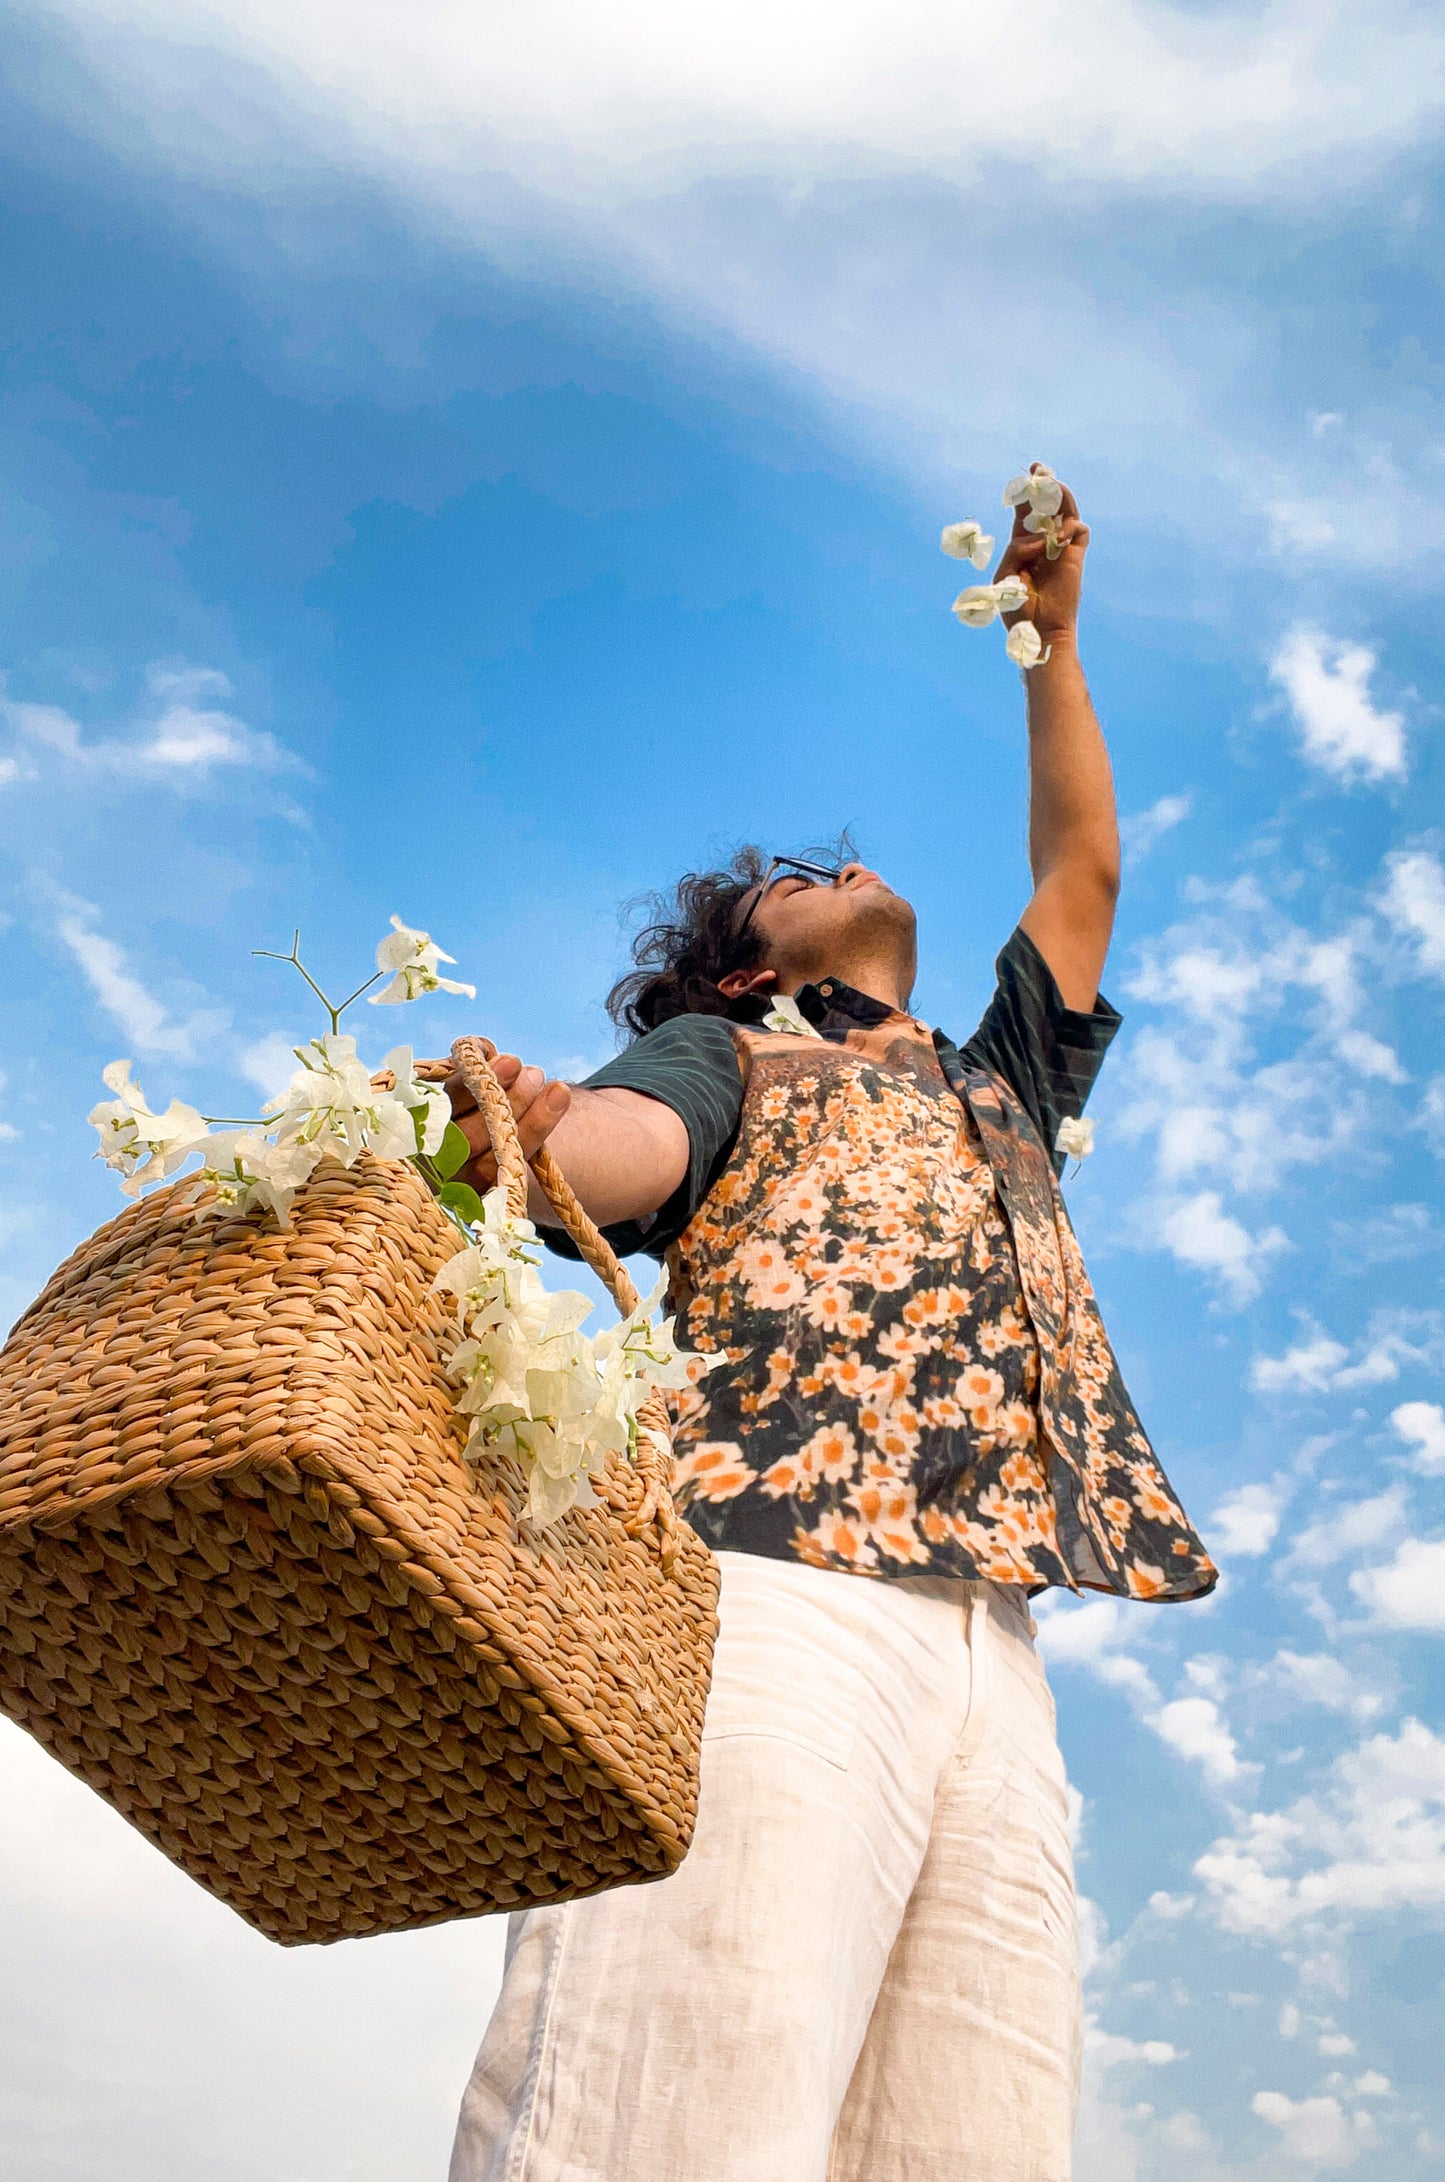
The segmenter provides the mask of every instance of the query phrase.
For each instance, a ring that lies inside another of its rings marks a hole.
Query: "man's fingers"
[[[518,1133],[524,1154],[530,1159],[546,1140],[568,1110],[571,1100],[570,1087],[560,1082],[552,1082],[547,1084],[518,1117]]]
[[[520,1120],[542,1091],[547,1081],[543,1071],[536,1066],[524,1066],[518,1061],[515,1074],[510,1071],[504,1077],[499,1066],[495,1072],[507,1093],[508,1101],[515,1119]]]

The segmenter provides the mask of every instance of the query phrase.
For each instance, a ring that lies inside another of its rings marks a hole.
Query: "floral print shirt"
[[[675,1303],[692,1347],[725,1357],[681,1401],[676,1439],[678,1503],[709,1544],[881,1577],[930,1573],[982,1577],[1029,1588],[1083,1585],[1144,1599],[1198,1596],[1216,1575],[1149,1446],[1118,1374],[1039,1129],[1052,1094],[994,1039],[976,1038],[961,1053],[921,1023],[830,980],[796,997],[817,1035],[708,1022],[725,1037],[739,1087],[735,1130],[667,1251]],[[1036,978],[1043,960],[1015,934],[1014,965]]]

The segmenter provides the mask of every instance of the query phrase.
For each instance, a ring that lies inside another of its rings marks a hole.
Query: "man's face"
[[[831,885],[784,871],[773,880],[753,914],[752,925],[762,943],[764,964],[777,972],[777,989],[786,992],[830,974],[855,982],[850,973],[873,960],[890,964],[900,990],[910,990],[916,961],[916,919],[912,906],[868,867],[855,862],[845,866]]]

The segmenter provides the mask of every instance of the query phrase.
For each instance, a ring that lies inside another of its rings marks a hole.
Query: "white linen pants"
[[[719,1644],[705,1724],[699,1821],[690,1855],[670,1878],[511,1918],[503,1989],[465,2092],[450,2182],[1068,2182],[1081,2014],[1065,1786],[1049,1694],[1022,1591],[937,1577],[885,1581],[723,1552]]]

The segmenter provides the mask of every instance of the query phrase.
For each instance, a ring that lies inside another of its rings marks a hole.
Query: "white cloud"
[[[1268,1551],[1278,1531],[1281,1511],[1288,1488],[1280,1484],[1255,1482],[1240,1487],[1219,1502],[1205,1526],[1212,1544],[1223,1556],[1238,1558],[1258,1556]]]
[[[1298,627],[1287,633],[1271,663],[1271,677],[1286,690],[1307,759],[1343,781],[1359,778],[1371,781],[1403,778],[1406,770],[1403,715],[1377,709],[1370,699],[1368,684],[1377,664],[1376,655],[1363,645],[1336,642],[1311,629]]]
[[[1114,1599],[1095,1599],[1080,1607],[1051,1605],[1038,1612],[1040,1641],[1050,1668],[1066,1664],[1080,1667],[1106,1686],[1121,1690],[1144,1725],[1180,1755],[1201,1766],[1207,1778],[1218,1787],[1229,1785],[1253,1770],[1242,1761],[1218,1700],[1223,1693],[1220,1661],[1202,1658],[1188,1663],[1184,1671],[1191,1693],[1166,1702],[1144,1662],[1121,1647],[1133,1623],[1124,1604]]]
[[[1335,1044],[1341,1059],[1363,1077],[1399,1085],[1409,1080],[1392,1047],[1369,1033],[1356,1029],[1342,1033]]]
[[[1240,1305],[1253,1299],[1262,1289],[1264,1270],[1275,1256],[1290,1247],[1287,1235],[1275,1225],[1253,1234],[1237,1218],[1225,1211],[1219,1191],[1205,1191],[1167,1206],[1159,1216],[1159,1233],[1166,1247],[1183,1264],[1213,1276],[1231,1300]]]
[[[1378,1734],[1335,1761],[1321,1789],[1279,1811],[1251,1813],[1207,1849],[1194,1866],[1216,1921],[1236,1932],[1276,1937],[1322,1918],[1351,1920],[1408,1909],[1445,1906],[1445,1740],[1414,1719],[1405,1721],[1396,1735]]]
[[[1259,2091],[1252,2100],[1252,2111],[1280,2132],[1280,2151],[1285,2158],[1312,2165],[1315,2169],[1347,2167],[1376,2142],[1372,2122],[1363,2112],[1348,2117],[1335,2096],[1325,2095],[1295,2101],[1279,2092]]]
[[[1309,1569],[1327,1567],[1355,1553],[1369,1550],[1396,1536],[1406,1520],[1405,1488],[1397,1483],[1380,1494],[1353,1501],[1327,1504],[1324,1512],[1292,1543],[1290,1560]]]
[[[1281,1689],[1288,1697],[1354,1718],[1363,1723],[1378,1714],[1387,1702],[1383,1694],[1363,1678],[1353,1672],[1334,1654],[1302,1655],[1284,1648],[1259,1672],[1261,1681]]]
[[[1353,1574],[1350,1579],[1351,1589],[1382,1626],[1445,1633],[1445,1539],[1431,1541],[1408,1539],[1399,1544],[1392,1562]]]
[[[881,15],[863,0],[740,2],[725,14],[632,0],[601,17],[580,0],[544,0],[528,11],[486,11],[448,0],[428,10],[426,35],[376,0],[346,10],[289,8],[277,0],[218,0],[204,19],[207,38],[291,79],[360,148],[403,170],[421,156],[463,184],[481,166],[512,171],[558,197],[632,193],[709,174],[766,171],[928,172],[963,179],[989,160],[1038,161],[1055,181],[1085,174],[1124,187],[1168,175],[1172,185],[1227,192],[1298,186],[1289,163],[1301,163],[1312,187],[1344,186],[1359,164],[1427,134],[1444,101],[1445,43],[1428,16],[1400,8],[1384,16],[1353,0],[1316,14],[1273,0],[1250,18],[1204,23],[1160,13],[1136,0],[1102,0],[1086,22],[1062,0],[1003,0],[987,14],[961,17],[942,0],[917,0],[902,14]],[[196,16],[173,0],[144,7],[113,2],[104,16],[80,5],[67,10],[82,43],[158,96],[168,86],[167,49],[197,38]],[[240,119],[227,108],[223,134],[214,115],[196,114],[188,134],[191,156],[235,157]]]
[[[272,1032],[247,1047],[241,1057],[240,1064],[241,1074],[267,1099],[285,1089],[298,1064],[294,1047],[296,1041],[289,1041],[281,1032]]]
[[[1323,1391],[1333,1385],[1337,1373],[1347,1362],[1349,1351],[1346,1345],[1317,1329],[1292,1346],[1281,1357],[1258,1357],[1251,1366],[1250,1383],[1259,1392],[1280,1392],[1288,1390]]]
[[[1138,1243],[1171,1249],[1180,1261],[1210,1275],[1233,1301],[1246,1302],[1256,1295],[1288,1239],[1278,1224],[1259,1220],[1260,1196],[1282,1185],[1293,1168],[1321,1166],[1351,1155],[1356,1140],[1380,1118],[1371,1085],[1403,1077],[1392,1048],[1359,1020],[1369,1002],[1373,925],[1361,915],[1334,931],[1314,931],[1278,911],[1256,879],[1247,877],[1222,888],[1187,882],[1199,913],[1143,943],[1126,990],[1160,1014],[1137,1033],[1126,1055],[1120,1130],[1126,1140],[1153,1139],[1157,1188],[1136,1204],[1129,1223]],[[1276,1054],[1261,1064],[1257,1047],[1268,1035]],[[1278,1054],[1281,1033],[1294,1047]]]
[[[1399,1405],[1391,1412],[1389,1422],[1396,1432],[1414,1451],[1411,1466],[1427,1474],[1445,1473],[1445,1411],[1440,1404],[1423,1401],[1410,1401]]]
[[[1445,1158],[1445,1073],[1433,1078],[1427,1089],[1414,1123],[1425,1135],[1432,1151],[1439,1157]]]
[[[200,1011],[181,1022],[174,1021],[165,1007],[136,976],[120,946],[94,927],[98,911],[91,905],[63,896],[54,931],[75,959],[100,1006],[117,1025],[130,1049],[139,1054],[191,1059],[227,1025],[228,1017],[221,1011]]]
[[[147,692],[160,705],[135,736],[87,740],[76,720],[58,706],[0,699],[0,715],[28,748],[46,753],[75,770],[95,776],[164,779],[177,783],[202,777],[215,767],[247,767],[262,771],[307,769],[268,733],[254,730],[228,712],[199,704],[200,698],[231,695],[231,684],[215,669],[181,665],[153,665],[146,673]],[[38,777],[33,763],[25,777]]]
[[[1141,2063],[1154,2067],[1165,2066],[1183,2057],[1178,2049],[1166,2041],[1153,2039],[1140,2041],[1105,2031],[1091,2021],[1085,2031],[1086,2051],[1101,2069],[1127,2063]]]
[[[1226,1786],[1237,1780],[1244,1769],[1235,1742],[1217,1703],[1200,1695],[1172,1700],[1153,1714],[1149,1722],[1162,1739],[1184,1756],[1198,1762],[1215,1785]]]
[[[1389,1383],[1397,1379],[1404,1364],[1434,1361],[1441,1354],[1442,1330],[1438,1314],[1400,1308],[1376,1313],[1365,1339],[1358,1345],[1352,1362],[1350,1348],[1316,1326],[1278,1357],[1257,1357],[1251,1366],[1250,1383],[1256,1391],[1275,1394],[1328,1392]]]
[[[1119,824],[1126,864],[1133,866],[1142,861],[1165,835],[1176,827],[1189,815],[1193,800],[1190,794],[1164,795],[1145,810],[1123,818]]]
[[[1445,875],[1438,858],[1423,850],[1397,852],[1385,859],[1389,877],[1380,903],[1392,924],[1416,941],[1420,968],[1445,978]]]

